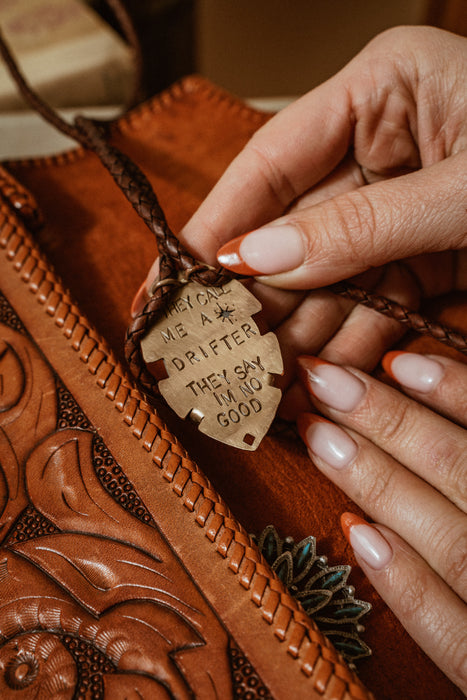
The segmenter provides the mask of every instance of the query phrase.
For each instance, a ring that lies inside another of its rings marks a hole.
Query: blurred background
[[[402,24],[431,24],[467,35],[467,0],[156,0],[132,0],[127,5],[136,23],[145,52],[147,70],[145,75],[146,89],[150,95],[166,86],[182,75],[196,71],[242,97],[268,97],[301,94],[336,72],[374,36],[386,28]],[[92,0],[90,4],[112,22],[103,0]]]
[[[126,0],[126,5],[135,25],[144,56],[143,91],[140,98],[152,96],[184,75],[198,72],[224,88],[262,108],[274,110],[331,76],[381,30],[401,24],[433,24],[467,36],[467,0],[266,0]],[[74,110],[90,106],[98,116],[112,115],[131,98],[133,82],[133,66],[131,53],[105,0],[0,0],[0,26],[33,87],[55,107]],[[33,155],[44,152],[43,133],[30,133],[24,104],[4,67],[0,65],[0,158],[20,155],[14,133],[21,132],[21,144],[26,154]]]
[[[197,69],[211,79],[234,92],[245,97],[301,94],[332,75],[345,64],[376,34],[389,27],[402,24],[446,24],[450,21],[455,23],[456,5],[460,20],[463,13],[465,30],[467,19],[467,0],[448,2],[428,0],[294,0],[287,2],[280,0],[199,0],[195,4],[195,56]]]

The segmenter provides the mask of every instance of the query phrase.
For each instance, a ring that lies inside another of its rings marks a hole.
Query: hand
[[[315,405],[326,418],[313,414],[303,414],[299,420],[299,428],[314,464],[351,497],[378,525],[369,525],[355,515],[343,514],[342,525],[362,569],[413,638],[451,680],[467,693],[467,470],[467,366],[442,357],[390,352],[383,361],[387,371],[403,385],[410,398],[359,371],[330,364],[316,358],[304,357],[299,360],[302,379]]]
[[[293,380],[296,355],[308,353],[371,371],[383,353],[402,333],[398,323],[317,288],[372,269],[360,284],[415,308],[421,298],[467,287],[467,258],[465,251],[467,226],[465,202],[467,175],[467,40],[434,28],[410,27],[389,30],[376,38],[337,75],[276,115],[252,138],[181,233],[182,242],[197,256],[212,264],[221,245],[221,264],[259,277],[252,289],[262,302],[268,326],[276,330],[283,350],[286,372],[282,383],[283,389]],[[287,403],[290,416],[304,401],[296,385]],[[260,230],[240,239],[234,237],[261,226]],[[385,265],[409,257],[409,262]]]

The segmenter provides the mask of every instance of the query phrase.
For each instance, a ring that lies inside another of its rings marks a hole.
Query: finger
[[[342,322],[335,333],[319,352],[319,358],[338,364],[347,364],[367,372],[371,372],[379,362],[385,350],[396,342],[402,335],[404,330],[401,324],[361,305],[356,305]],[[419,292],[418,287],[405,266],[394,264],[387,267],[382,278],[378,282],[376,286],[370,285],[375,291],[412,308],[417,308]],[[286,420],[295,421],[300,413],[307,410],[307,401],[303,398],[304,390],[297,379],[287,390],[282,400],[279,413]],[[310,342],[309,346],[300,348],[297,354],[316,354],[316,350],[312,351]]]
[[[413,135],[416,130],[416,99],[414,92],[418,86],[418,67],[415,52],[408,52],[402,67],[395,46],[403,52],[407,44],[417,40],[417,44],[434,43],[430,32],[419,30],[387,32],[374,40],[339,73],[279,113],[257,132],[233,162],[182,232],[182,241],[196,254],[203,250],[208,262],[214,262],[216,248],[232,238],[281,215],[289,205],[333,171],[346,155],[353,141],[358,161],[379,174],[389,175],[420,166],[420,156]],[[430,135],[431,120],[427,120],[426,131]],[[395,56],[393,64],[388,56]]]
[[[371,372],[379,362],[386,349],[392,345],[403,335],[404,330],[401,324],[358,304],[344,320],[330,340],[320,350],[318,344],[315,350],[311,349],[312,344],[311,339],[306,348],[291,348],[292,352],[287,353],[287,361],[291,366],[297,356],[301,354],[318,354],[320,359],[340,365],[350,365],[366,372]],[[294,380],[290,387],[288,387],[281,403],[280,412],[281,417],[287,420],[295,421],[300,413],[307,409],[302,395],[304,390],[299,380]],[[287,379],[291,377],[291,372],[287,372]]]
[[[269,327],[274,328],[282,349],[285,371],[279,385],[286,387],[295,373],[295,361],[297,356],[304,354],[315,354],[321,350],[330,337],[339,332],[348,317],[356,307],[356,303],[343,297],[334,295],[326,290],[314,290],[302,296],[300,304],[291,305],[298,297],[292,297],[284,300],[281,296],[288,291],[269,287],[256,282],[251,288],[265,304],[266,317],[270,323]],[[385,318],[381,315],[369,312],[374,333],[383,326],[391,329],[391,338],[395,333],[399,338],[400,324]],[[380,269],[365,275],[368,288],[386,291],[384,280],[386,272]],[[361,338],[354,356],[350,356],[353,360],[365,362],[365,357],[361,350]],[[388,282],[401,282],[400,276],[389,273]],[[275,293],[277,298],[267,298],[267,291]],[[375,365],[382,355],[382,350],[375,359]],[[399,293],[394,292],[394,298],[398,299]],[[382,280],[382,288],[376,284]],[[289,310],[289,315],[285,314],[285,309]],[[401,300],[406,300],[405,295]],[[362,368],[367,369],[366,365]]]
[[[284,321],[288,318],[304,299],[306,292],[300,291],[281,290],[276,288],[269,287],[251,279],[246,282],[247,287],[258,300],[262,306],[261,316],[269,329],[274,330]]]
[[[365,183],[360,168],[353,158],[348,156],[333,172],[316,186],[299,198],[291,207],[291,211],[297,211],[301,208],[317,203],[343,192],[355,189]],[[279,290],[256,281],[253,278],[249,283],[249,288],[261,303],[263,308],[262,316],[270,328],[274,329],[288,317],[298,306],[303,299],[305,293],[288,290]]]
[[[352,157],[348,156],[333,172],[316,186],[299,198],[291,207],[291,211],[295,211],[301,208],[312,205],[346,191],[354,189],[365,184],[361,169]],[[290,314],[300,301],[302,297],[301,293],[288,291],[280,293],[273,288],[254,281],[250,285],[251,290],[263,305],[263,317],[268,325],[273,328]],[[148,291],[158,275],[159,269],[158,264],[153,264],[144,283],[140,287],[133,302],[131,310],[132,317],[136,316],[144,307],[148,300]],[[205,252],[198,245],[198,254],[203,260],[206,256]]]
[[[362,305],[356,305],[337,332],[324,347],[319,354],[322,359],[339,364],[347,364],[368,372],[372,371],[379,362],[385,350],[401,338],[405,330],[399,322]],[[384,268],[384,275],[372,289],[378,294],[382,295],[410,308],[418,308],[420,292],[417,282],[406,266],[394,263]]]
[[[264,283],[289,289],[307,289],[325,285],[353,276],[373,266],[380,266],[391,261],[424,253],[467,247],[467,212],[465,208],[464,193],[467,186],[467,151],[413,173],[363,187],[308,208],[290,214],[257,230],[228,242],[218,253],[219,262],[233,271],[258,277]]]
[[[160,261],[158,256],[152,264],[146,278],[139,288],[132,302],[130,314],[134,319],[144,308],[149,299],[150,294],[149,291],[152,285],[158,276],[159,274]]]
[[[296,356],[303,354],[318,354],[320,359],[338,364],[348,364],[367,372],[371,372],[379,362],[385,350],[400,338],[404,331],[401,324],[365,307],[357,305],[342,322],[342,316],[334,318],[334,327],[339,323],[338,327],[324,347],[320,345],[319,339],[323,337],[316,334],[316,325],[312,325],[307,328],[308,334],[300,333],[300,342],[289,345],[286,340],[288,327],[281,337],[284,350],[286,371],[283,378],[282,387],[287,387],[280,408],[280,416],[286,420],[295,421],[300,413],[304,411],[309,403],[303,398],[304,390],[299,380],[294,380],[290,386],[288,385],[294,374]],[[330,324],[325,326],[321,323],[319,327],[322,332],[325,328],[331,331]]]
[[[463,692],[467,694],[467,638],[465,634],[467,627],[467,608],[433,571],[420,556],[393,532],[380,525],[370,525],[353,514],[345,513],[341,519],[344,532],[355,553],[358,562],[370,581],[398,618],[411,636],[434,662]]]
[[[421,555],[425,560],[462,599],[467,598],[466,525],[466,515],[434,488],[407,469],[366,438],[351,430],[335,424],[320,416],[313,414],[302,414],[298,422],[299,430],[314,464],[372,518],[391,528]]]
[[[467,365],[442,356],[428,355],[422,355],[408,352],[390,351],[383,359],[383,366],[387,373],[400,384],[405,391],[422,403],[434,409],[439,413],[462,425],[467,427],[467,402],[466,398],[467,378]]]
[[[316,290],[307,294],[300,305],[276,328],[276,334],[281,348],[284,365],[284,374],[277,380],[279,388],[284,388],[288,386],[296,372],[296,357],[305,353],[318,353],[330,336],[336,332],[354,305],[352,301],[334,295],[324,290]]]
[[[289,208],[289,212],[295,212],[320,203],[345,192],[351,191],[367,184],[362,174],[362,170],[351,154],[349,154],[344,159],[333,171],[316,185],[299,197]]]
[[[350,370],[308,356],[299,360],[300,375],[314,403],[323,414],[364,436],[398,462],[433,486],[461,509],[467,512],[467,434],[465,430],[433,412],[405,395],[357,370]],[[464,384],[464,397],[467,390]]]
[[[353,125],[348,93],[342,86],[342,79],[336,76],[298,100],[277,114],[258,130],[243,150],[232,162],[222,177],[181,232],[180,239],[195,255],[201,255],[209,263],[214,264],[218,248],[228,240],[254,227],[259,226],[282,214],[293,201],[329,174],[345,156],[350,142]]]

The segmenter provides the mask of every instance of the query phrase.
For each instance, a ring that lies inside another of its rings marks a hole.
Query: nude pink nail
[[[426,356],[414,353],[407,352],[391,351],[386,354],[382,362],[384,368],[389,375],[399,383],[408,388],[423,393],[427,393],[435,389],[443,377],[444,369],[442,365],[436,361]]]
[[[309,450],[311,457],[316,456],[330,466],[335,469],[341,470],[348,466],[355,457],[358,450],[357,444],[353,440],[346,432],[336,425],[319,416],[312,414],[302,414],[297,421],[300,434]]]
[[[355,552],[359,556],[372,568],[376,570],[384,569],[391,562],[393,555],[392,548],[380,532],[373,526],[367,523],[361,518],[351,513],[344,513],[341,517],[341,524],[345,535]]]
[[[318,399],[332,408],[345,412],[350,412],[355,409],[362,399],[366,391],[365,385],[360,379],[344,368],[324,361],[319,358],[304,356],[298,359],[299,373],[309,392]]]
[[[278,274],[294,269],[304,262],[305,251],[302,237],[296,227],[286,224],[280,225],[267,226],[239,237],[225,244],[218,252],[217,258],[220,264],[242,274],[266,275]]]

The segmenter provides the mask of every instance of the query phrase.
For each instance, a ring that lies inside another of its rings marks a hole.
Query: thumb
[[[309,289],[327,285],[353,276],[371,267],[379,266],[391,261],[424,253],[467,247],[467,213],[465,193],[467,189],[467,152],[463,152],[438,163],[410,174],[378,182],[335,197],[309,208],[299,209],[256,230],[234,239],[223,246],[218,253],[219,262],[232,271],[261,278],[261,281],[272,286],[291,289]]]

